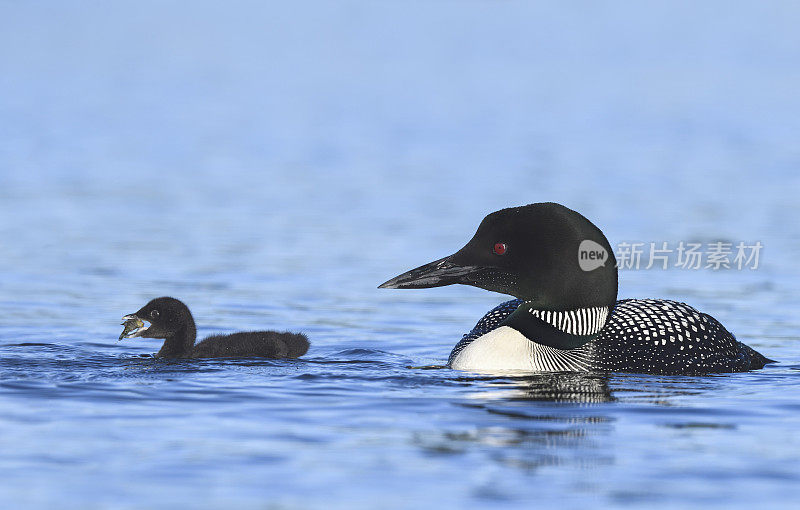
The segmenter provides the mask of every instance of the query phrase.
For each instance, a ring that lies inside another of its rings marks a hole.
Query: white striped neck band
[[[609,307],[594,307],[563,311],[555,311],[539,310],[532,307],[527,303],[522,303],[519,308],[527,311],[533,315],[561,331],[569,334],[583,336],[597,334],[605,325],[610,311]]]

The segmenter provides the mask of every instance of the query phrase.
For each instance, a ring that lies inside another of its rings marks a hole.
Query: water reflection
[[[473,411],[469,422],[437,431],[419,432],[413,436],[413,444],[427,455],[482,455],[488,463],[514,469],[525,475],[537,474],[550,467],[583,471],[587,469],[607,468],[616,464],[617,449],[614,438],[618,435],[619,419],[627,412],[654,412],[656,423],[674,430],[730,430],[730,415],[716,416],[714,410],[707,410],[702,420],[679,404],[684,397],[716,391],[725,379],[720,377],[663,377],[632,374],[580,373],[549,373],[498,377],[478,376],[458,376],[457,381],[470,386],[457,404],[461,408]]]
[[[479,390],[468,393],[467,398],[477,400],[494,400],[555,402],[564,403],[568,402],[579,403],[596,403],[613,402],[615,399],[609,387],[608,375],[595,373],[548,373],[512,377],[500,379],[485,379]]]
[[[498,378],[480,377],[460,377],[458,381],[470,384],[471,388],[457,405],[465,409],[479,411],[473,415],[471,425],[458,424],[459,428],[414,434],[413,443],[428,455],[483,454],[489,462],[530,473],[549,466],[569,466],[581,469],[588,467],[606,466],[614,463],[614,452],[606,448],[606,438],[614,432],[614,419],[606,412],[612,409],[601,404],[615,401],[608,384],[608,376],[604,374],[549,373]]]

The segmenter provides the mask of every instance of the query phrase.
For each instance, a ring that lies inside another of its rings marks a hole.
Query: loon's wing
[[[495,329],[512,313],[516,310],[523,301],[520,299],[515,299],[503,303],[494,308],[484,315],[477,323],[471,331],[463,336],[453,349],[448,359],[448,366],[462,350],[474,340]]]
[[[596,340],[596,361],[598,369],[613,371],[627,371],[660,374],[696,374],[722,372],[736,372],[762,368],[769,360],[749,347],[741,343],[714,318],[684,303],[669,300],[649,299],[631,299],[618,301],[611,313],[607,323]]]

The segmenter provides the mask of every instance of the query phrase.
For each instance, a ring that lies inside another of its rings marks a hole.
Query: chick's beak
[[[129,314],[122,318],[124,329],[118,339],[140,337],[149,327],[149,325],[146,326],[144,322],[135,314]]]

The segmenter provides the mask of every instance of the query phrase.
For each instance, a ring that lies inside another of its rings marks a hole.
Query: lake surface
[[[723,2],[643,7],[628,3],[398,2],[180,4],[169,2],[4,2],[0,4],[0,493],[4,508],[435,508],[738,507],[795,508],[800,497],[800,224],[800,33],[796,29],[800,11],[795,3],[765,2],[744,10]],[[682,300],[718,318],[737,337],[780,363],[756,372],[695,377],[612,374],[490,377],[420,366],[443,364],[456,340],[504,296],[465,286],[404,292],[375,289],[391,276],[456,251],[469,239],[485,213],[537,201],[559,201],[592,219],[616,246],[619,242],[759,242],[764,245],[758,270],[629,270],[621,272],[619,297],[658,297]],[[202,335],[260,328],[303,330],[313,342],[309,355],[294,361],[233,360],[169,361],[147,357],[161,346],[155,339],[118,340],[120,318],[160,295],[178,296],[191,307]]]

